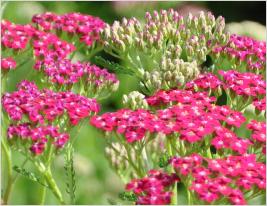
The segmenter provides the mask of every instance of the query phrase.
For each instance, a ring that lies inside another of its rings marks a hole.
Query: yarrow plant
[[[176,11],[171,9],[146,13],[144,23],[134,18],[117,21],[110,25],[96,17],[79,13],[57,14],[49,12],[33,16],[32,23],[25,25],[18,25],[3,19],[1,30],[3,54],[1,58],[2,84],[4,87],[11,71],[15,72],[24,64],[22,60],[33,61],[31,70],[41,80],[36,83],[26,80],[19,83],[16,91],[9,92],[2,90],[3,123],[1,145],[5,155],[8,173],[2,200],[7,204],[17,176],[13,176],[13,170],[42,185],[42,195],[40,204],[44,204],[46,188],[50,189],[61,204],[67,203],[53,176],[51,165],[57,155],[65,155],[65,166],[70,204],[75,204],[75,172],[73,164],[73,154],[80,129],[85,121],[101,131],[106,141],[105,153],[110,165],[125,184],[125,191],[119,194],[120,201],[130,204],[162,205],[169,204],[250,204],[252,199],[266,195],[266,80],[265,76],[266,54],[266,43],[247,37],[226,33],[224,17],[215,18],[211,13],[201,12],[197,15],[182,16]],[[118,89],[119,81],[113,72],[133,75],[139,81],[140,90],[124,94],[122,100],[123,108],[112,112],[100,113],[100,100],[107,97]],[[12,165],[12,152],[20,153],[26,160],[20,167]],[[117,59],[118,64],[95,54],[101,50]],[[24,169],[26,162],[30,162],[35,166],[37,175]],[[76,52],[82,52],[86,58],[79,61],[75,61]],[[87,61],[94,57],[94,64]],[[75,128],[76,135],[72,135]]]

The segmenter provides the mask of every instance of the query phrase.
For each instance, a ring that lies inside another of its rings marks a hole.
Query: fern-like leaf
[[[32,181],[40,184],[41,185],[50,189],[50,188],[46,183],[42,182],[41,178],[34,173],[26,170],[26,169],[20,167],[15,165],[14,167],[13,165],[13,170],[15,171],[21,175]]]
[[[103,67],[107,68],[108,70],[114,72],[118,74],[120,73],[121,74],[125,74],[134,75],[135,73],[129,69],[126,68],[116,63],[105,59],[100,56],[96,56],[95,59],[96,63],[102,66]]]
[[[70,204],[75,204],[75,194],[76,188],[75,175],[75,171],[73,163],[73,154],[74,150],[70,143],[66,149],[65,156],[65,163],[64,167],[66,176],[66,191],[69,195],[70,199]]]

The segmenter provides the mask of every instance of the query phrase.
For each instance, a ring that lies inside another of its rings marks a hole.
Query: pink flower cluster
[[[42,31],[36,30],[35,31],[33,35],[33,46],[35,58],[36,56],[38,60],[47,60],[54,61],[65,58],[71,53],[75,50],[75,47],[71,44],[65,41],[60,40],[57,36],[51,33],[46,33]]]
[[[209,89],[214,90],[221,86],[222,84],[223,83],[219,80],[217,76],[211,73],[203,73],[205,74],[201,74],[197,77],[198,78],[187,83],[186,84],[186,89],[193,89],[197,88],[198,89],[207,90]]]
[[[144,137],[147,131],[152,132],[160,132],[161,128],[160,122],[156,119],[154,115],[148,111],[142,109],[133,111],[128,109],[123,109],[116,112],[112,113],[111,112],[103,114],[102,116],[93,116],[90,121],[91,124],[97,128],[110,132],[116,128],[116,132],[119,134],[124,134],[127,141],[130,143],[140,140]]]
[[[25,25],[14,24],[6,20],[2,20],[1,23],[1,42],[3,49],[8,48],[16,50],[21,50],[25,49],[27,45],[35,31],[35,29],[30,25],[29,24]]]
[[[131,191],[133,191],[136,196],[137,196],[137,200],[136,204],[141,205],[159,205],[170,204],[172,192],[169,192],[168,189],[169,188],[174,184],[179,181],[180,181],[177,175],[173,173],[171,174],[165,173],[159,170],[151,170],[148,172],[148,176],[141,179],[135,179],[126,185],[126,190]]]
[[[228,129],[221,127],[216,127],[215,130],[215,136],[211,141],[211,145],[213,145],[217,150],[224,149],[230,149],[240,154],[245,154],[247,151],[249,146],[253,144],[252,143],[249,139],[244,139],[237,137],[235,133]]]
[[[70,121],[72,125],[76,125],[82,119],[88,117],[91,113],[95,113],[99,112],[99,106],[95,99],[89,99],[85,97],[75,94],[71,92],[56,92],[47,89],[39,90],[35,84],[27,81],[24,81],[18,85],[18,91],[11,93],[7,93],[3,96],[2,101],[3,107],[13,121],[18,121],[22,120],[24,114],[27,116],[30,122],[44,124],[45,121],[52,122],[57,118],[61,116],[66,112]]]
[[[65,133],[60,133],[58,128],[53,126],[46,126],[34,127],[27,123],[22,123],[24,124],[14,125],[10,125],[7,132],[8,134],[8,138],[10,142],[14,142],[18,140],[18,139],[24,143],[23,146],[30,144],[30,150],[33,154],[38,155],[42,154],[44,151],[48,142],[48,140],[52,142],[53,145],[58,149],[62,148],[69,139],[69,134]]]
[[[90,65],[89,63],[80,63],[82,62],[72,63],[70,60],[66,59],[61,59],[63,60],[53,61],[46,60],[44,61],[40,61],[35,64],[35,69],[39,70],[43,69],[44,73],[48,76],[50,77],[52,82],[60,84],[60,85],[65,84],[73,84],[77,82],[82,79],[86,79],[89,83],[93,85],[97,88],[104,84],[110,86],[113,84],[119,83],[115,75],[111,73],[110,73],[105,69],[101,69],[98,67],[94,65]]]
[[[256,143],[259,142],[262,147],[262,151],[265,155],[266,153],[266,123],[264,122],[259,122],[255,120],[252,120],[247,126],[248,129],[252,131],[251,139]]]
[[[1,23],[1,43],[4,50],[8,48],[17,51],[25,51],[28,45],[33,47],[35,57],[39,60],[43,60],[45,59],[53,61],[59,59],[65,58],[68,55],[76,48],[71,44],[61,40],[55,35],[51,33],[47,33],[42,31],[37,30],[32,26],[28,24],[24,25],[14,24],[8,21],[4,20]]]
[[[221,70],[220,69],[219,73],[223,78],[224,83],[224,87],[225,89],[229,89],[238,95],[247,96],[257,97],[261,97],[265,95],[266,93],[266,83],[263,79],[261,75],[257,75],[253,73],[246,72],[244,73],[240,73],[236,71],[232,70],[225,71]]]
[[[239,36],[234,34],[230,36],[230,40],[226,46],[220,46],[216,47],[213,49],[213,53],[218,54],[224,54],[230,56],[231,58],[235,58],[239,60],[244,61],[247,63],[249,69],[256,70],[265,70],[266,60],[266,42],[262,41],[257,41],[252,38],[244,36]]]
[[[91,46],[95,41],[99,40],[100,36],[100,32],[105,26],[105,24],[100,18],[82,14],[78,13],[69,13],[61,15],[58,15],[54,13],[48,12],[46,12],[46,13],[33,16],[32,21],[32,22],[37,24],[37,26],[42,28],[45,31],[49,31],[55,30],[58,32],[64,31],[71,35],[77,34],[80,38],[80,41],[84,42],[86,45]]]
[[[14,69],[16,66],[16,62],[12,57],[9,57],[5,58],[1,58],[1,68],[3,72],[3,70],[7,70]]]
[[[209,104],[215,102],[216,98],[214,97],[208,97],[207,93],[203,92],[200,92],[196,93],[192,91],[179,90],[177,89],[178,90],[163,91],[159,91],[155,94],[152,96],[147,98],[146,100],[150,106],[158,106],[165,105],[171,103],[191,104],[200,105],[211,105]]]
[[[255,99],[253,102],[253,104],[258,111],[266,111],[266,97],[265,97],[261,99]]]
[[[248,154],[241,156],[231,156],[221,159],[207,159],[195,154],[185,157],[175,157],[170,160],[171,163],[176,170],[178,174],[182,176],[181,180],[188,177],[188,176],[193,177],[190,187],[198,196],[202,200],[209,203],[213,203],[220,200],[225,197],[233,204],[239,205],[246,204],[246,201],[243,192],[246,190],[251,190],[256,187],[260,190],[264,190],[266,187],[266,168],[265,164],[256,161],[256,155],[252,154]]]
[[[150,105],[158,105],[164,103],[178,102],[178,104],[173,106],[153,112],[146,110],[136,110],[134,111],[126,109],[111,113],[106,113],[101,116],[95,116],[91,118],[91,124],[96,127],[109,132],[116,130],[117,133],[125,135],[126,140],[130,143],[144,138],[147,132],[152,133],[156,133],[160,132],[164,134],[179,133],[180,135],[180,139],[185,140],[192,143],[203,140],[203,138],[209,135],[213,135],[217,129],[222,128],[221,122],[225,122],[229,126],[240,127],[245,121],[244,116],[239,112],[234,111],[225,106],[215,106],[210,103],[214,100],[204,94],[206,93],[194,93],[190,91],[178,90],[174,90],[169,92],[159,92],[154,96],[148,98],[147,100]],[[240,139],[240,143],[242,140],[242,145],[248,145],[249,143]]]

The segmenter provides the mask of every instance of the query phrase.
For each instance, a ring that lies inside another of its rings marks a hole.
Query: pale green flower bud
[[[134,91],[132,92],[127,95],[123,95],[123,105],[126,107],[128,107],[133,110],[140,109],[148,109],[148,104],[146,100],[145,101],[145,96],[137,91]]]

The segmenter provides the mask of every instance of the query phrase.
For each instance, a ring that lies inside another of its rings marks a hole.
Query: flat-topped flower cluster
[[[7,136],[2,143],[7,155],[11,154],[9,148],[16,150],[32,161],[57,199],[63,204],[63,197],[52,176],[50,167],[52,158],[65,149],[67,164],[72,164],[73,143],[72,130],[75,126],[81,127],[84,119],[104,133],[107,145],[105,151],[111,165],[126,185],[122,198],[137,204],[177,204],[177,198],[182,186],[186,191],[188,204],[248,204],[249,200],[264,194],[266,189],[266,89],[265,67],[266,63],[266,42],[225,32],[225,24],[223,16],[216,19],[211,13],[202,12],[194,16],[190,14],[184,17],[174,10],[146,13],[144,23],[134,18],[116,21],[111,25],[107,24],[99,18],[78,13],[57,14],[49,12],[33,16],[31,24],[23,25],[15,24],[5,20],[1,21],[1,42],[4,54],[1,58],[2,78],[6,81],[10,70],[21,66],[21,59],[28,57],[34,62],[33,67],[40,78],[40,85],[26,80],[18,84],[17,91],[6,92],[2,97]],[[119,82],[116,76],[105,69],[100,68],[99,64],[115,71],[135,76],[138,80],[142,93],[135,91],[123,95],[123,107],[117,111],[100,114],[100,106],[97,101],[108,96],[117,90]],[[85,61],[72,61],[77,51],[85,54],[85,58],[89,59],[102,49],[120,62],[116,63],[99,58],[95,58],[96,65]],[[10,175],[8,184],[14,184]],[[74,169],[73,165],[69,165],[65,169]],[[8,193],[3,200],[7,203]],[[76,195],[72,194],[70,200]]]

